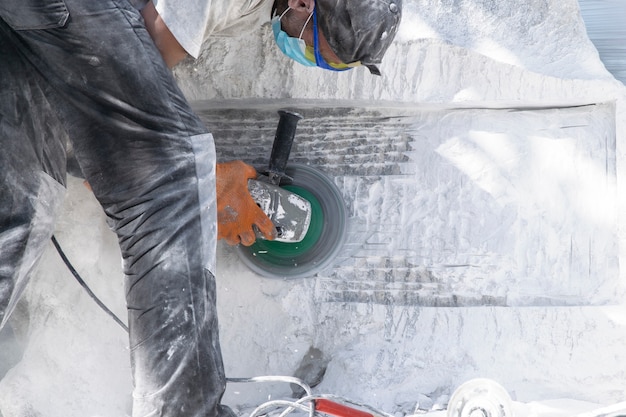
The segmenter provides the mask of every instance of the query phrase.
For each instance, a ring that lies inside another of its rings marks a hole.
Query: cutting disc
[[[310,277],[329,266],[342,248],[345,239],[347,228],[347,211],[341,193],[331,179],[317,169],[301,164],[291,164],[285,169],[285,174],[293,179],[280,186],[307,199],[311,204],[311,219],[309,228],[305,237],[301,242],[293,243],[271,241],[259,239],[251,246],[237,245],[236,250],[240,258],[251,270],[265,277],[288,279]]]

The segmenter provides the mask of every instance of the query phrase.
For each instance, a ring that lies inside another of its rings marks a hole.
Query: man
[[[253,224],[270,240],[274,233],[273,226],[247,193],[247,180],[257,175],[253,168],[238,161],[216,165],[212,137],[186,102],[168,69],[189,54],[197,57],[203,39],[213,34],[232,35],[271,18],[278,47],[301,63],[333,70],[345,70],[361,64],[378,74],[377,64],[393,38],[399,24],[401,0],[243,0],[185,1],[162,0],[147,3],[140,13],[126,0],[1,0],[0,7],[0,327],[4,326],[53,230],[55,216],[63,196],[66,171],[66,138],[71,144],[78,163],[118,237],[124,263],[133,379],[133,416],[217,417],[230,414],[220,403],[225,381],[218,336],[214,281],[216,237],[248,245],[254,241]]]

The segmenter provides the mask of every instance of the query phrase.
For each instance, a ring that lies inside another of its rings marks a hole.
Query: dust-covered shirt
[[[153,0],[156,9],[168,28],[187,53],[196,59],[200,53],[203,41],[210,36],[220,36],[231,37],[249,33],[256,29],[262,24],[270,20],[270,15],[274,0]]]

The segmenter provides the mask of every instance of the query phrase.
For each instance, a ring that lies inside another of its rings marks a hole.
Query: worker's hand
[[[240,243],[246,246],[252,245],[256,239],[253,224],[266,239],[272,240],[275,236],[275,226],[252,198],[248,190],[248,180],[257,178],[257,172],[253,167],[241,161],[232,161],[224,163],[218,163],[216,167],[216,181],[218,217],[218,239],[224,239],[230,246]]]

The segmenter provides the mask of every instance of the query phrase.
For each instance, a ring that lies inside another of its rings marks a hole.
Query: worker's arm
[[[247,186],[248,179],[256,178],[256,172],[254,168],[240,161],[233,161],[216,165],[216,179],[217,185],[216,196],[218,211],[218,239],[222,239],[232,246],[239,243],[247,246],[251,245],[256,239],[254,227],[267,239],[273,239],[275,235],[275,227],[265,213],[256,205],[249,192]],[[146,27],[169,68],[174,66],[187,56],[186,52],[167,27],[155,8],[151,0],[141,10]]]
[[[185,50],[176,39],[165,24],[158,13],[152,1],[149,1],[141,11],[147,29],[155,43],[167,65],[170,69],[185,58],[187,54]]]

